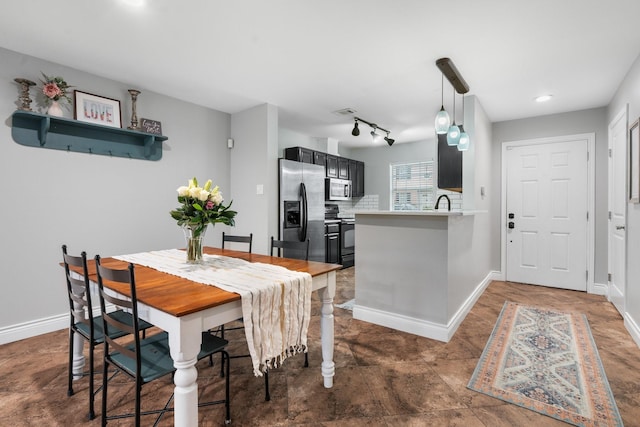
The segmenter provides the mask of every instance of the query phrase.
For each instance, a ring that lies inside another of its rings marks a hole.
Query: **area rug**
[[[565,313],[506,302],[470,381],[468,388],[546,415],[576,426],[623,426],[623,424],[592,337],[586,316],[578,313]]]

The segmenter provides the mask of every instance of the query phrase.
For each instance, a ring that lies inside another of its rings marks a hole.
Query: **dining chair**
[[[242,235],[229,235],[222,231],[222,249],[226,248],[225,247],[225,242],[231,242],[248,244],[248,253],[252,253],[252,238],[253,234],[251,232],[248,236]],[[216,328],[214,333],[224,339],[225,337],[225,331],[240,330],[244,329],[244,325],[237,326],[227,327],[224,323]],[[234,355],[229,358],[247,357],[249,355]],[[224,364],[221,364],[221,376],[224,376]],[[212,366],[214,361],[210,357],[210,366]],[[242,318],[240,318],[235,321],[242,323]]]
[[[130,263],[126,269],[113,269],[101,265],[101,257],[95,256],[103,328],[114,328],[132,336],[134,342],[124,342],[105,335],[102,394],[102,426],[106,426],[107,420],[134,417],[136,427],[140,426],[141,415],[158,414],[156,425],[167,410],[173,410],[169,406],[173,398],[173,393],[162,409],[141,411],[141,389],[143,385],[176,371],[171,357],[168,332],[161,332],[145,339],[140,338],[137,296],[135,280],[134,265]],[[106,373],[110,365],[119,372],[123,372],[135,381],[135,412],[108,416],[107,411],[108,382]],[[221,353],[226,366],[225,399],[202,403],[198,407],[225,403],[226,415],[224,424],[230,424],[230,402],[229,361],[226,349],[228,341],[203,331],[201,349],[197,358],[199,360],[216,353]],[[107,303],[131,312],[133,321],[131,325],[122,323],[117,316],[107,313]],[[105,289],[105,282],[128,284],[129,297],[123,298]]]
[[[302,259],[309,261],[309,250],[310,240],[308,239],[305,241],[295,241],[275,240],[273,236],[271,238],[270,252],[271,256],[274,256],[274,249],[278,249],[278,256],[285,256],[285,250],[290,250],[295,251],[303,255]]]
[[[248,251],[246,252],[252,253],[252,232],[248,236],[232,235],[225,234],[225,232],[222,232],[222,249],[226,248],[225,247],[225,242],[230,242],[243,243],[248,244]]]
[[[74,338],[79,337],[87,341],[89,348],[89,371],[81,375],[89,375],[89,406],[88,419],[91,420],[95,418],[94,404],[96,391],[94,391],[94,351],[97,346],[103,343],[105,334],[101,317],[93,315],[93,308],[86,255],[84,251],[78,256],[68,254],[66,245],[62,245],[63,258],[66,280],[70,318],[69,331],[68,389],[66,394],[71,397],[74,393],[73,386],[73,346]],[[133,325],[132,315],[121,310],[117,310],[111,315],[123,323]],[[108,335],[113,338],[117,338],[127,335],[125,331],[108,328]],[[144,331],[152,326],[149,322],[140,321],[139,330]],[[71,267],[82,270],[81,274],[73,271]]]

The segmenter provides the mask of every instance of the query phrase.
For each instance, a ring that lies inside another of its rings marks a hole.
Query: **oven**
[[[342,264],[344,268],[354,266],[355,260],[355,220],[351,219],[342,219],[340,226],[340,264]]]

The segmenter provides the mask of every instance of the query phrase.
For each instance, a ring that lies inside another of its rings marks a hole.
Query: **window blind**
[[[390,202],[391,210],[395,211],[410,210],[425,210],[429,207],[432,207],[434,203],[433,161],[426,161],[424,162],[402,163],[390,165],[391,200]]]

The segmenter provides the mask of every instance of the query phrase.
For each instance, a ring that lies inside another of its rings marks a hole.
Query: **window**
[[[408,210],[424,210],[434,205],[433,165],[433,161],[395,164],[390,165],[391,203],[391,210],[397,211]]]

